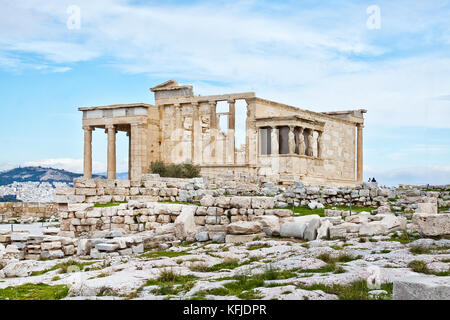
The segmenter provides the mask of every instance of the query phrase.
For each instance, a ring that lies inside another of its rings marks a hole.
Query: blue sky
[[[175,79],[184,84],[193,84],[197,95],[255,91],[258,96],[316,111],[341,110],[367,108],[365,132],[365,177],[374,176],[383,184],[414,183],[450,183],[450,0],[423,1],[249,1],[150,1],[104,0],[94,1],[58,0],[10,1],[0,0],[0,131],[0,170],[22,165],[46,165],[81,172],[83,145],[80,114],[76,107],[138,102],[154,103],[153,96],[148,89],[169,79]],[[106,171],[106,135],[98,130],[94,134],[94,171]],[[118,169],[126,171],[127,144],[126,136],[118,135]],[[66,24],[70,16],[66,9],[73,4],[80,8],[80,29],[69,29]],[[366,10],[375,4],[380,10],[380,29],[368,29],[367,22],[374,12]]]

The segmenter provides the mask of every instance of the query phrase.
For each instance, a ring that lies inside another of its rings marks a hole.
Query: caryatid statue
[[[313,157],[314,155],[313,151],[314,139],[313,135],[314,131],[312,130],[310,130],[308,136],[308,150],[307,155]]]
[[[299,154],[301,155],[305,155],[306,147],[303,133],[304,129],[305,128],[300,128],[299,133]]]
[[[272,127],[271,134],[271,154],[279,154],[279,145],[278,138],[279,140],[278,134],[278,130],[276,127]]]
[[[289,154],[295,154],[296,145],[295,141],[294,126],[290,126],[289,128],[290,128],[288,139],[289,145]]]

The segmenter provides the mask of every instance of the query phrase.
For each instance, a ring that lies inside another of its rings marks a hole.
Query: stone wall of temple
[[[40,219],[42,218],[47,219],[54,215],[58,212],[58,205],[55,203],[48,203],[26,202],[0,202],[0,222],[9,220],[9,219],[17,217],[24,218],[36,218]]]

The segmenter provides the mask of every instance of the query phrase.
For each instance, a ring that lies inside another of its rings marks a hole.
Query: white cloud
[[[423,185],[427,184],[436,185],[443,185],[450,184],[450,165],[436,165],[401,168],[390,170],[381,170],[364,166],[364,173],[366,178],[371,177],[375,177],[377,181],[380,185],[387,185],[394,186],[400,184],[404,184]]]

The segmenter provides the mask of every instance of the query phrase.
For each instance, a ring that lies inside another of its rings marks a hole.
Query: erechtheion
[[[196,96],[193,92],[193,86],[179,84],[172,79],[149,90],[155,93],[155,105],[140,103],[78,108],[83,112],[84,146],[84,174],[86,178],[92,178],[92,132],[96,129],[104,129],[108,137],[108,152],[107,175],[108,179],[116,179],[116,132],[125,131],[129,139],[129,179],[137,179],[141,174],[149,172],[151,162],[160,160],[169,163],[191,162],[201,167],[202,175],[212,177],[233,177],[237,179],[249,179],[287,184],[299,180],[314,184],[352,185],[363,179],[363,130],[365,109],[347,111],[318,113],[259,98],[253,92],[206,96]],[[247,110],[245,125],[245,145],[236,146],[236,103],[239,99],[245,101]],[[217,112],[218,102],[228,102],[228,110],[224,112]],[[228,124],[226,129],[221,129],[219,123],[222,117],[226,117]]]

